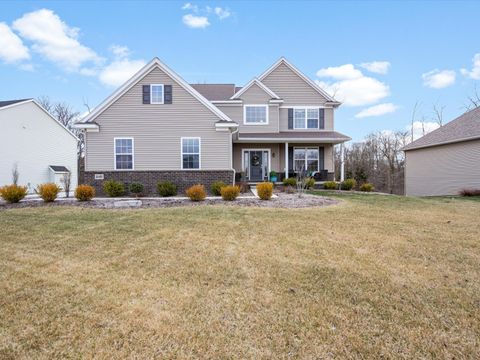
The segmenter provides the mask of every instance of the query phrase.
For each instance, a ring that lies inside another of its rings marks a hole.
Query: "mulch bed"
[[[320,196],[304,194],[300,197],[296,194],[276,193],[277,197],[267,201],[263,201],[254,197],[249,197],[239,198],[234,201],[225,201],[220,198],[208,198],[204,201],[200,202],[193,202],[188,199],[175,197],[165,198],[127,198],[95,199],[88,202],[80,202],[74,199],[60,199],[52,203],[45,203],[42,201],[30,199],[22,201],[16,204],[10,204],[0,201],[0,210],[16,208],[41,207],[70,206],[75,206],[87,208],[103,208],[107,209],[120,208],[124,209],[127,208],[162,208],[187,206],[219,205],[249,207],[282,208],[298,208],[321,207],[338,204],[338,200]],[[138,200],[142,204],[133,204]]]

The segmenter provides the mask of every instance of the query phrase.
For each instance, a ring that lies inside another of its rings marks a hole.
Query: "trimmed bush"
[[[11,184],[13,185],[8,185],[1,187],[0,188],[0,195],[6,202],[11,203],[17,203],[25,197],[27,193],[28,188],[25,186],[19,186],[15,184]]]
[[[192,201],[203,201],[206,197],[207,193],[206,195],[205,187],[202,185],[198,184],[192,186],[186,190],[186,194],[190,199]]]
[[[324,189],[329,190],[334,190],[338,188],[337,183],[334,181],[325,181],[323,185]]]
[[[163,197],[168,197],[177,195],[177,186],[171,182],[167,181],[166,182],[162,182],[157,184],[157,190],[159,195]]]
[[[232,185],[228,185],[223,187],[222,187],[220,191],[221,193],[222,199],[226,201],[231,201],[235,200],[238,196],[240,192],[240,187],[238,186]]]
[[[227,185],[222,181],[216,181],[214,182],[213,182],[210,188],[212,194],[216,196],[220,196],[221,194],[221,189]]]
[[[273,183],[269,182],[265,182],[257,184],[257,193],[260,199],[263,200],[268,200],[272,197],[273,191]]]
[[[82,184],[77,187],[74,193],[75,198],[80,201],[90,201],[95,195],[95,188],[89,185]]]
[[[480,189],[463,189],[460,191],[460,195],[466,197],[476,196],[480,196]]]
[[[103,189],[106,194],[110,197],[118,197],[124,194],[125,192],[125,187],[123,183],[112,180],[108,180],[103,183]]]
[[[292,186],[292,187],[296,186],[297,183],[296,178],[286,178],[284,179],[283,180],[283,185],[286,186]]]
[[[360,191],[365,192],[371,192],[375,190],[373,189],[375,189],[373,184],[369,183],[365,183],[360,186]]]
[[[37,192],[44,201],[45,202],[52,202],[56,199],[59,192],[60,192],[60,188],[54,183],[47,183],[43,184],[39,184],[37,188]]]
[[[144,192],[144,185],[141,183],[133,182],[135,183],[131,183],[129,188],[130,192],[138,196]]]
[[[341,189],[344,190],[349,190],[347,191],[354,189],[356,185],[356,180],[352,178],[344,180],[341,184]]]
[[[305,184],[307,189],[313,189],[315,185],[315,179],[311,177],[309,177],[309,178],[305,180]]]

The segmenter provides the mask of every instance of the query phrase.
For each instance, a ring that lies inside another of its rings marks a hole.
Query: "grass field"
[[[0,359],[103,358],[308,358],[480,358],[480,202],[466,199],[415,199],[391,196],[349,195],[339,205],[322,208],[289,210],[213,206],[143,210],[107,210],[58,207],[0,211]]]

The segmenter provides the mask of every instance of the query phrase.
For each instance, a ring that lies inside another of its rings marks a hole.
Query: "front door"
[[[263,181],[264,177],[263,170],[263,151],[250,151],[249,154],[250,154],[249,158],[249,167],[250,181]]]

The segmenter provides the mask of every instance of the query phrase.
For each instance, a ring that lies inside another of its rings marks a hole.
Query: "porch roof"
[[[234,142],[241,143],[251,143],[260,142],[269,143],[284,142],[307,143],[316,142],[338,144],[351,140],[351,138],[338,132],[332,131],[305,131],[303,132],[292,131],[288,132],[268,133],[240,133]]]

